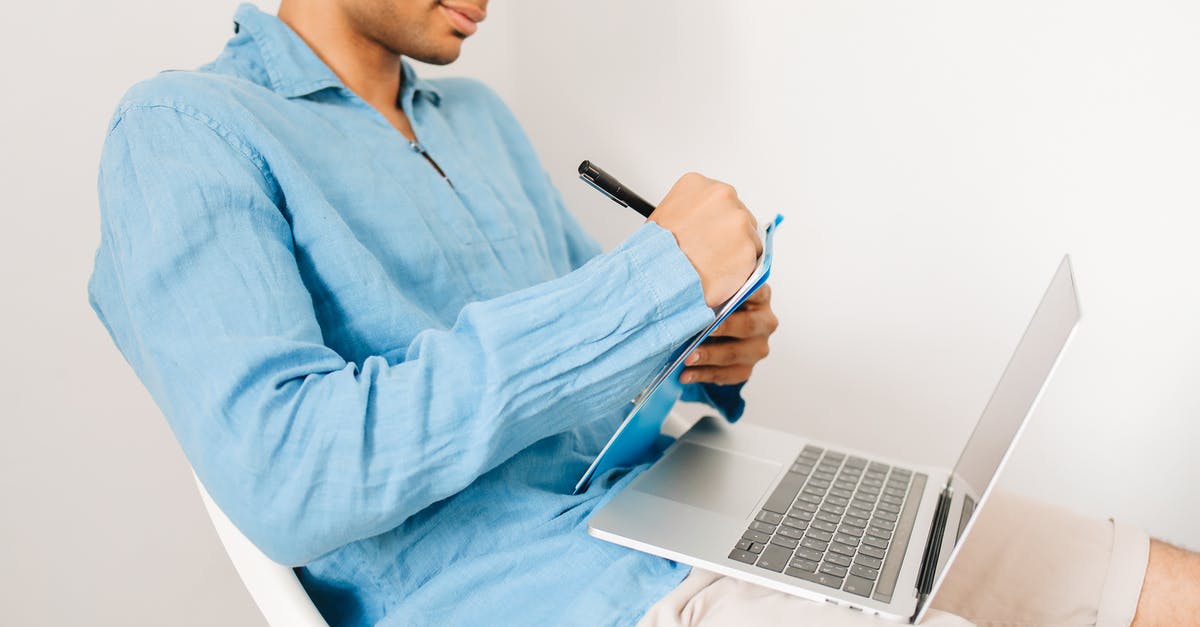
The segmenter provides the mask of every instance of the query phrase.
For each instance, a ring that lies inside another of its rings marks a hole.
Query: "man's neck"
[[[285,2],[280,5],[278,17],[298,34],[320,59],[328,65],[344,85],[391,120],[393,112],[398,111],[396,104],[402,81],[401,57],[356,30],[345,15],[331,2]]]

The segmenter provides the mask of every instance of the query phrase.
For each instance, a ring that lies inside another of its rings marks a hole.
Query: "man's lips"
[[[440,8],[455,29],[460,33],[467,36],[474,34],[478,28],[477,23],[486,18],[486,11],[472,4],[453,0],[444,0],[439,2]]]

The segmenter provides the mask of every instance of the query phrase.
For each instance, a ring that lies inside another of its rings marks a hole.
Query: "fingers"
[[[733,313],[712,333],[712,337],[725,337],[740,338],[765,337],[773,333],[778,327],[778,319],[769,307],[756,307],[743,310],[739,309]]]
[[[686,366],[715,366],[752,365],[766,357],[769,353],[769,346],[766,336],[741,340],[722,342],[706,342],[696,349],[685,361]]]
[[[753,215],[747,210],[747,212],[750,216],[750,220],[749,224],[750,228],[750,234],[756,246],[756,252],[755,259],[757,260],[762,254],[764,250],[764,244],[758,232],[757,222]]]
[[[754,304],[769,304],[771,300],[771,288],[769,284],[764,284],[746,299],[745,303]]]
[[[730,385],[744,382],[748,380],[752,372],[752,366],[746,365],[736,366],[709,366],[689,368],[681,375],[681,383],[710,383],[720,385]]]

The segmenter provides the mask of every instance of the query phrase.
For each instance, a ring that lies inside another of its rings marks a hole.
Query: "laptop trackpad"
[[[780,465],[769,461],[686,442],[681,442],[633,484],[632,489],[726,515],[742,518],[752,513],[752,509],[772,483],[779,471]]]

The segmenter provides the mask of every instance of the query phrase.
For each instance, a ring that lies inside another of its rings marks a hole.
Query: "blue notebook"
[[[773,235],[783,218],[778,215],[762,229],[763,250],[755,270],[735,295],[714,311],[715,317],[713,322],[690,340],[674,354],[671,361],[634,400],[629,414],[575,486],[576,495],[584,490],[594,476],[616,467],[635,465],[645,460],[653,450],[663,423],[672,407],[682,397],[683,385],[679,380],[687,356],[697,347],[732,313],[752,294],[768,280],[773,256]]]

